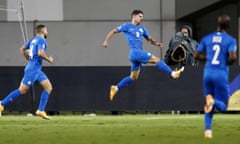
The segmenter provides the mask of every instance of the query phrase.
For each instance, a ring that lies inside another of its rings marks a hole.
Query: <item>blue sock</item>
[[[129,77],[131,76],[128,76],[124,78],[117,84],[118,89],[120,89],[132,83],[134,81]]]
[[[40,101],[39,105],[38,110],[43,111],[45,110],[46,105],[48,101],[49,93],[48,92],[44,90],[41,95]]]
[[[21,96],[21,94],[19,90],[20,89],[17,89],[15,90],[10,93],[9,94],[7,97],[2,100],[1,104],[4,106],[5,106],[9,103],[16,99],[17,97]]]
[[[172,72],[172,70],[168,65],[167,66],[165,62],[161,60],[162,61],[159,61],[156,65],[158,68],[159,69],[169,74],[173,73]]]
[[[222,112],[225,112],[227,109],[227,105],[223,102],[215,99],[215,104],[216,108]]]
[[[205,113],[204,115],[205,121],[205,130],[211,130],[212,128],[213,112],[213,111],[209,113]]]

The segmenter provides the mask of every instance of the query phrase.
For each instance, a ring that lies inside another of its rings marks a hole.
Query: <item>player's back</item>
[[[236,47],[236,43],[235,39],[225,32],[215,32],[213,33],[212,33],[203,38],[202,45],[204,45],[207,58],[207,61],[205,67],[207,69],[213,69],[222,70],[228,72],[228,57],[229,51],[233,51]]]
[[[29,51],[29,62],[26,67],[25,70],[25,71],[28,70],[41,70],[42,66],[42,62],[43,60],[38,54],[39,49],[43,49],[41,50],[46,51],[47,45],[46,40],[43,38],[39,36],[37,36],[27,42],[25,45],[25,46]]]

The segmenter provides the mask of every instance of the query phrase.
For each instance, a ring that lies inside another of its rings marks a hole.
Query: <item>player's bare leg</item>
[[[204,132],[204,137],[207,139],[211,139],[213,137],[212,134],[211,126],[207,126],[212,124],[208,123],[212,121],[212,113],[215,102],[215,101],[212,95],[210,94],[209,93],[206,97],[206,103],[204,108],[205,116],[205,122],[209,122],[206,124],[205,134]]]
[[[213,96],[210,94],[209,93],[206,97],[206,104],[204,108],[204,112],[207,113],[211,112],[213,108],[213,106],[215,102]]]
[[[48,98],[48,97],[51,93],[53,88],[52,89],[52,85],[51,83],[48,79],[43,81],[39,84],[43,87],[44,90],[41,96],[41,98],[40,102],[39,107],[35,114],[43,118],[44,119],[48,119],[46,120],[50,119],[47,115],[45,111],[44,111]],[[42,107],[44,108],[39,108]]]
[[[30,88],[31,87],[27,87],[29,86],[22,84],[24,83],[21,83],[18,89],[14,90],[10,93],[9,94],[2,102],[0,105],[0,112],[4,111],[4,106],[15,99],[21,95],[26,94]]]
[[[21,83],[19,87],[19,90],[22,95],[26,94],[29,90],[30,88],[30,87],[22,83]]]
[[[159,68],[164,71],[168,73],[170,71],[171,71],[171,68],[162,61],[160,60],[161,59],[155,56],[153,54],[151,58],[149,61],[149,63],[156,64],[158,68]],[[184,70],[184,69],[183,65],[180,69],[177,69],[173,71],[170,73],[171,77],[176,80],[177,79],[179,78],[181,74]],[[162,66],[159,66],[160,65]]]

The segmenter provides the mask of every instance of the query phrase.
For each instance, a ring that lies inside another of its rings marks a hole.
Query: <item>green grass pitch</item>
[[[239,114],[232,115],[228,114],[215,114],[214,119],[213,134],[214,138],[210,140],[206,140],[203,136],[204,126],[204,120],[202,114],[171,115],[165,114],[152,115],[148,114],[146,115],[141,114],[137,115],[123,115],[119,116],[99,115],[93,117],[87,116],[55,116],[51,117],[51,120],[44,120],[38,117],[16,116],[4,116],[0,117],[0,144],[76,144],[151,144],[229,144],[227,143],[236,144],[240,143],[240,118]]]

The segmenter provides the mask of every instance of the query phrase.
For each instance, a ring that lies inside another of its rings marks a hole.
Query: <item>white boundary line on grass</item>
[[[177,116],[174,115],[172,116],[168,116],[158,117],[160,116],[156,117],[148,117],[143,119],[146,120],[154,120],[169,119],[195,119],[200,117],[200,115],[198,116],[182,116],[178,115],[180,116],[175,115]]]
[[[1,126],[0,124],[0,128],[3,127],[124,127],[125,125],[106,124],[85,124],[87,125],[81,124],[75,124],[71,125],[61,124],[2,124]]]

